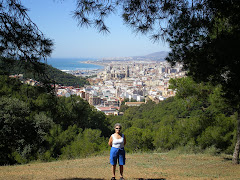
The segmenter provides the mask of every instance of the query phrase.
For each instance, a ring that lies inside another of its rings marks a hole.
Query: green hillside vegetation
[[[48,81],[52,83],[59,84],[67,86],[81,87],[89,83],[86,78],[73,76],[74,75],[69,74],[55,68],[50,65],[43,63],[38,62],[37,69],[35,69],[37,65],[33,66],[27,62],[12,60],[7,59],[9,60],[3,59],[5,60],[0,60],[0,65],[2,72],[0,71],[1,73],[13,75],[18,74],[23,74],[24,78],[26,79],[28,78],[43,82],[44,81]],[[33,67],[28,67],[31,66]]]
[[[74,143],[74,140],[78,142],[77,146],[86,147],[83,149],[78,149],[78,156],[86,156],[94,153],[98,153],[103,141],[104,146],[100,149],[106,149],[105,137],[109,135],[108,123],[104,114],[98,111],[89,105],[88,102],[76,96],[72,96],[68,98],[64,97],[58,97],[53,94],[47,92],[46,88],[37,86],[35,87],[23,84],[18,80],[1,74],[0,79],[0,160],[0,164],[26,163],[32,160],[40,159],[49,161],[64,156],[63,152],[67,151],[67,147]]]
[[[201,83],[199,84],[195,83],[191,78],[180,78],[182,79],[172,80],[170,82],[173,89],[177,89],[177,95],[157,104],[150,101],[138,107],[133,107],[125,108],[124,116],[113,116],[108,118],[113,120],[112,124],[119,122],[123,124],[124,133],[128,140],[126,147],[127,151],[149,151],[153,150],[158,152],[166,151],[177,148],[183,151],[192,152],[201,152],[210,149],[216,153],[232,153],[234,148],[236,130],[236,115],[233,114],[233,109],[226,105],[221,95],[223,93],[220,86],[214,87],[208,84]]]
[[[77,96],[65,97],[57,97],[53,94],[49,93],[44,87],[35,87],[23,84],[18,80],[1,74],[0,82],[0,164],[27,163],[34,160],[49,161],[60,159],[69,159],[101,154],[106,153],[109,149],[107,143],[112,131],[113,125],[117,122],[123,123],[123,131],[127,139],[126,152],[163,152],[175,149],[185,152],[196,153],[206,151],[213,154],[224,153],[232,153],[235,141],[236,117],[231,108],[224,103],[224,99],[221,97],[222,91],[220,86],[215,87],[204,83],[197,84],[190,78],[184,78],[170,81],[173,89],[177,88],[177,96],[156,104],[150,101],[138,107],[124,107],[124,116],[107,116],[103,113],[98,111],[84,100]]]

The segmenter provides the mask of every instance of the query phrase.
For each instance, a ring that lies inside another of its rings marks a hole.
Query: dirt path
[[[240,180],[240,165],[232,165],[230,160],[223,157],[215,157],[208,155],[182,155],[167,153],[159,154],[127,154],[127,163],[124,170],[125,179],[155,179],[159,180],[182,179],[223,179]],[[111,167],[108,156],[100,156],[98,157],[92,157],[83,159],[59,161],[47,163],[39,163],[14,166],[4,166],[0,167],[0,179],[3,180],[35,179],[39,180],[43,179],[60,180],[81,180],[85,179],[89,180],[106,179],[111,179]],[[119,179],[119,170],[117,170],[117,179]]]

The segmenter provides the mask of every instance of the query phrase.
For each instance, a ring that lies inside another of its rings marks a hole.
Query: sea
[[[47,60],[47,64],[52,66],[53,67],[63,71],[80,70],[91,70],[100,69],[104,69],[104,66],[102,66],[91,64],[82,63],[80,62],[87,61],[93,61],[93,63],[98,59],[84,58],[50,58],[48,59]]]

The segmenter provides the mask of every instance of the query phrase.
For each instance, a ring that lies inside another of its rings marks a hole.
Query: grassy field
[[[149,179],[164,180],[177,179],[212,179],[235,180],[240,179],[240,165],[235,165],[231,164],[231,159],[225,155],[218,156],[214,156],[203,154],[179,154],[170,152],[168,153],[152,153],[154,154],[147,153],[127,154],[126,161],[126,166],[124,166],[124,173],[125,179],[142,179],[140,180]],[[95,157],[91,157],[83,159],[69,160],[44,163],[33,163],[25,165],[7,166],[0,166],[0,179],[4,180],[33,179],[74,180],[81,180],[86,179],[86,180],[109,179],[111,178],[111,167],[108,156],[99,156]],[[119,179],[119,171],[117,168],[117,179]]]

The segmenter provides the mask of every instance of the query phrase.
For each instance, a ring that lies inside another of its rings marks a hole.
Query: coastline
[[[100,69],[104,69],[107,65],[108,64],[100,63],[96,63],[96,61],[79,61],[79,63],[86,64],[95,65],[103,67],[103,68]],[[99,68],[98,67],[98,69],[99,69]],[[92,70],[93,70],[93,69],[92,68]]]
[[[48,58],[47,64],[62,71],[82,71],[91,70],[104,69],[105,66],[101,64],[95,63],[96,60],[89,59],[83,58],[50,58],[49,60]]]
[[[96,61],[79,61],[79,63],[86,64],[94,65],[103,67],[100,69],[104,69],[106,65],[104,64],[99,63],[101,64],[97,63],[96,62]],[[99,69],[99,68],[98,67],[98,69]]]
[[[104,71],[105,67],[104,65],[100,64],[94,63],[94,61],[89,61],[90,60],[86,61],[76,61],[76,64],[75,64],[77,67],[70,67],[69,70],[67,66],[66,65],[65,69],[59,69],[62,71],[66,73],[72,74],[73,75],[77,77],[86,77],[97,76],[98,73]],[[78,67],[80,66],[82,65],[80,64],[84,65],[85,64],[90,66],[88,67],[89,66],[82,68],[84,67]]]

